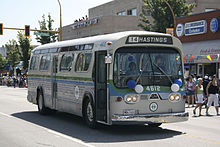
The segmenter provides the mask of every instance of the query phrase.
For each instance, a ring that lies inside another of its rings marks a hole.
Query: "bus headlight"
[[[178,93],[172,93],[174,94],[170,94],[169,99],[170,101],[175,102],[180,100],[181,95]]]
[[[126,103],[131,104],[138,102],[140,98],[139,99],[140,96],[135,94],[133,95],[126,95],[124,99]]]
[[[177,100],[177,102],[180,98],[179,94],[178,96],[177,94],[175,97],[175,100]]]
[[[172,102],[175,98],[175,96],[174,95],[170,95],[170,98],[169,98]]]

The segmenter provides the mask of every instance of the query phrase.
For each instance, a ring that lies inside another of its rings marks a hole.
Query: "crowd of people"
[[[186,80],[185,88],[186,92],[186,96],[187,98],[186,100],[188,104],[188,106],[189,108],[191,104],[192,107],[196,106],[195,107],[193,110],[193,114],[196,115],[196,109],[199,108],[199,116],[201,116],[202,106],[205,105],[206,109],[206,115],[209,116],[209,109],[213,104],[216,110],[216,115],[220,115],[219,112],[219,83],[217,79],[216,75],[211,76],[205,75],[205,77],[203,78],[197,78],[196,75],[190,75]]]
[[[15,88],[17,87],[21,88],[25,88],[23,87],[27,88],[28,84],[27,83],[27,75],[25,74],[21,74],[17,76],[4,75],[0,77],[0,85],[7,86],[9,87],[12,86]]]

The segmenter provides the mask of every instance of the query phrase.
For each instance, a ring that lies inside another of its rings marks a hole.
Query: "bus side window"
[[[77,58],[75,67],[75,71],[87,71],[89,67],[91,60],[92,54],[90,53],[80,53]]]
[[[69,55],[64,54],[62,57],[60,65],[60,71],[65,70],[66,70],[70,71],[72,68],[72,66],[74,58],[74,54],[67,54]]]
[[[39,56],[32,56],[30,64],[30,70],[37,70],[37,66],[39,61]]]
[[[40,70],[48,70],[50,65],[50,55],[44,55],[41,57],[40,66]]]

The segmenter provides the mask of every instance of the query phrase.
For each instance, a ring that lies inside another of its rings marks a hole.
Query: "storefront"
[[[184,62],[185,73],[185,77],[186,77],[190,74],[195,74],[198,76],[203,77],[207,74],[212,75],[216,74],[219,78],[220,76],[220,40],[220,31],[219,27],[220,19],[220,10],[216,10],[216,11],[209,12],[192,15],[184,17],[177,18],[176,36],[180,39],[183,44]]]

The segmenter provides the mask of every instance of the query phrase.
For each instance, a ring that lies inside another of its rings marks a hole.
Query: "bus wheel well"
[[[84,109],[86,100],[90,99],[88,100],[92,101],[93,104],[93,99],[92,98],[89,94],[85,94],[83,98],[82,107],[82,117],[84,114],[85,107]]]
[[[86,95],[86,93],[83,99],[82,114],[84,120],[87,125],[91,128],[96,128],[96,117],[94,105],[94,102],[91,95],[90,97],[90,94]]]
[[[38,98],[40,93],[42,92],[42,88],[40,87],[38,87],[37,90],[37,96],[36,94],[37,98],[36,96],[36,102]]]

